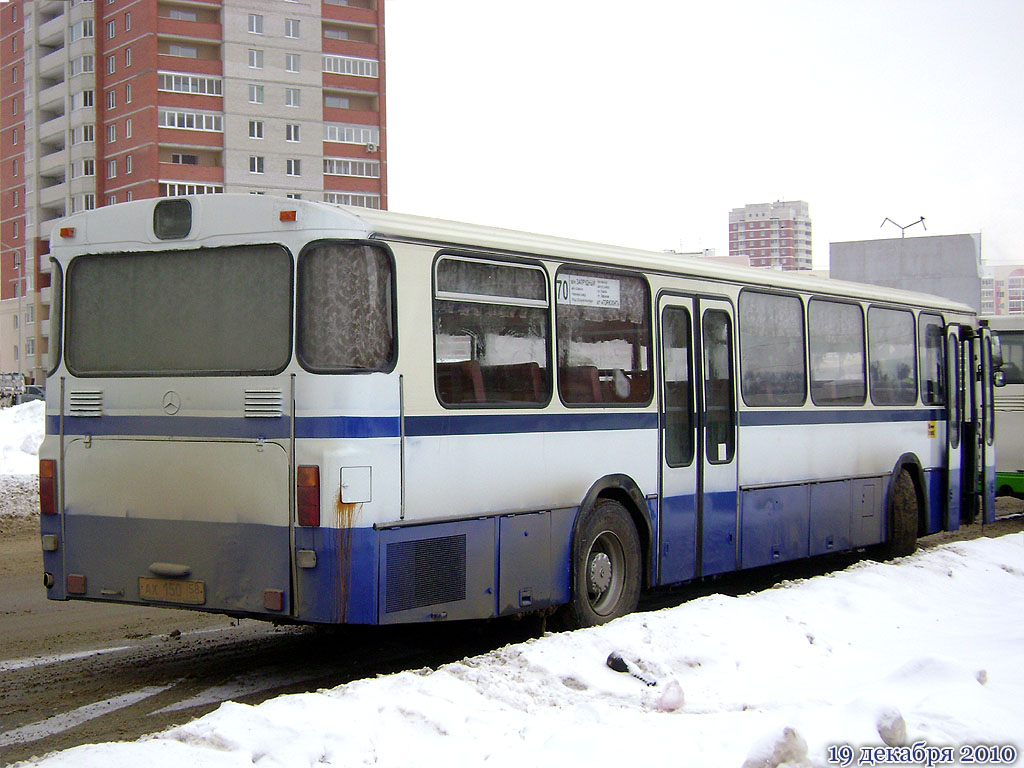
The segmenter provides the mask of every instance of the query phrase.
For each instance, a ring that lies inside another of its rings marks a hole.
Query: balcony
[[[68,127],[68,120],[66,115],[62,113],[58,114],[50,113],[40,113],[39,118],[41,122],[38,126],[38,136],[41,144],[47,143],[47,140],[60,136],[60,141],[51,141],[55,146],[59,145],[62,149],[64,144],[63,137]]]
[[[163,17],[157,17],[157,33],[163,38],[165,37],[183,41],[214,41],[218,43],[222,40],[222,25],[218,23],[174,19]]]
[[[39,205],[45,207],[55,207],[64,203],[66,196],[66,184],[59,183],[40,190],[38,194]]]
[[[56,79],[63,79],[67,60],[63,46],[37,59],[38,61],[38,75],[41,77],[52,77]]]
[[[38,43],[42,45],[58,47],[63,47],[65,40],[66,21],[63,12],[61,14],[41,24],[38,28]]]
[[[189,182],[213,184],[224,184],[224,169],[220,166],[182,164],[160,162],[159,167],[159,178],[164,179],[170,179],[181,182]]]
[[[57,148],[52,148],[46,155],[42,155],[43,147],[41,144],[40,149],[40,156],[38,160],[38,171],[40,175],[57,176],[55,172],[59,171],[62,177],[67,159],[67,153],[63,147]]]
[[[214,60],[175,56],[167,54],[159,54],[157,58],[158,69],[179,72],[222,76],[222,62],[218,59]]]
[[[65,83],[61,81],[42,90],[38,94],[38,109],[45,109],[50,108],[50,111],[62,111],[67,95],[67,89]],[[58,105],[60,109],[57,109]]]
[[[45,304],[50,304],[52,297],[52,289],[50,286],[46,286],[39,289],[40,301]],[[44,320],[43,323],[49,323],[49,320]],[[46,261],[48,262],[48,258]]]
[[[378,59],[380,54],[378,45],[374,43],[353,41],[351,40],[338,40],[324,37],[322,42],[323,46],[323,52],[327,54],[358,57],[359,58]]]
[[[40,336],[45,338],[50,336],[50,319],[38,321],[38,331]],[[44,304],[49,302],[47,301],[43,301]]]
[[[351,5],[333,3],[328,0],[323,0],[321,8],[322,19],[346,21],[376,26],[378,21],[377,11],[373,9],[357,7],[355,3]],[[358,5],[372,5],[367,2]]]

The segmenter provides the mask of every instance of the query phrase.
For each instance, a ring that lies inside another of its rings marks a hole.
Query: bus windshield
[[[292,273],[290,254],[280,245],[250,245],[223,248],[87,255],[74,259],[67,273],[67,335],[65,355],[69,369],[77,375],[266,374],[281,371],[290,361]]]

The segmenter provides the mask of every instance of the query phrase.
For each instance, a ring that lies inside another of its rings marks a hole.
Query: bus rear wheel
[[[599,625],[632,612],[638,604],[641,581],[640,567],[641,562],[639,537],[633,522],[625,508],[614,500],[606,499],[598,502],[586,515],[579,525],[573,544],[573,577],[571,602],[564,608],[565,624],[571,627],[586,627]]]
[[[917,494],[910,473],[901,469],[894,481],[890,497],[889,515],[888,540],[884,546],[884,554],[886,558],[906,556],[916,551],[919,514]]]

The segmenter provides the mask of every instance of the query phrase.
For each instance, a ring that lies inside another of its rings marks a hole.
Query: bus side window
[[[650,295],[646,280],[640,276],[562,268],[556,279],[556,323],[558,343],[558,370],[560,395],[565,403],[583,405],[643,405],[649,403],[652,395],[651,376],[651,328]]]

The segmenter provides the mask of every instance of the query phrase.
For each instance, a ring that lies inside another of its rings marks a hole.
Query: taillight
[[[51,459],[41,459],[39,463],[39,479],[40,513],[46,515],[52,515],[57,513],[56,500],[56,461]]]
[[[319,467],[315,465],[304,465],[298,467],[297,476],[297,517],[299,526],[320,526],[320,504]]]

